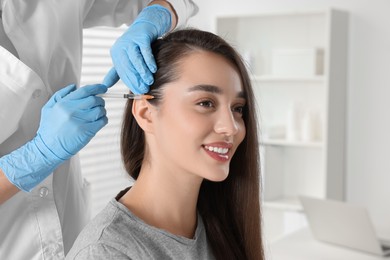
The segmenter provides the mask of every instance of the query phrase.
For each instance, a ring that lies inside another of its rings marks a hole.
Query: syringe
[[[155,97],[151,95],[139,95],[127,93],[106,93],[97,95],[103,98],[118,98],[133,99],[137,100],[144,99],[152,99]]]

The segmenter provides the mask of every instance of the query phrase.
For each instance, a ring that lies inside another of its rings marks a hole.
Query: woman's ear
[[[132,106],[132,113],[136,120],[139,126],[146,132],[152,132],[153,128],[152,113],[153,107],[146,99],[143,99],[139,100],[134,100]]]

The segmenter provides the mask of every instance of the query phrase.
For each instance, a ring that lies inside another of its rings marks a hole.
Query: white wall
[[[386,0],[277,0],[270,1],[261,0],[196,0],[201,12],[189,22],[191,26],[206,30],[214,31],[214,16],[219,15],[246,14],[304,9],[318,9],[332,7],[347,11],[350,15],[349,38],[349,70],[347,125],[347,161],[346,166],[347,178],[346,197],[348,202],[365,206],[367,207],[376,225],[381,228],[386,228],[390,232],[390,118],[389,114],[390,106],[390,1]]]

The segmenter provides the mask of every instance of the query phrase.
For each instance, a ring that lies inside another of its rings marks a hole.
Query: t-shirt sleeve
[[[122,260],[131,260],[131,258],[115,248],[105,244],[97,243],[98,244],[93,244],[86,247],[82,249],[78,252],[73,252],[65,258],[67,259],[65,260],[105,260],[109,259]]]

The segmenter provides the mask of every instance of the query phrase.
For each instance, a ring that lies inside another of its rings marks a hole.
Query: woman
[[[155,75],[155,81],[149,93],[155,97],[150,100],[129,100],[125,111],[121,143],[123,160],[127,171],[136,181],[132,187],[121,192],[82,232],[68,255],[69,259],[191,259],[263,259],[259,197],[259,153],[254,98],[249,78],[244,65],[234,49],[219,37],[210,33],[196,30],[182,30],[170,34],[154,43],[153,49],[158,69]]]

